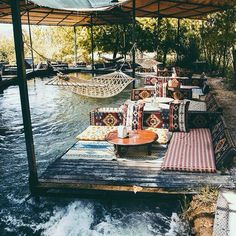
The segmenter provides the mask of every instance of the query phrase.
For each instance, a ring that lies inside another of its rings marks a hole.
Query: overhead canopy
[[[100,1],[92,0],[46,0],[32,0],[30,1],[40,6],[49,7],[49,8],[65,10],[74,11],[105,11],[110,9],[114,7],[116,5],[110,0],[98,0]]]
[[[129,22],[130,20],[129,14],[122,11],[117,5],[118,4],[111,3],[111,0],[98,0],[100,1],[92,0],[30,0],[27,4],[27,0],[20,0],[21,9],[22,15],[21,19],[23,24],[27,24],[28,22],[27,12],[29,11],[30,23],[36,25],[68,26],[85,25],[91,25],[91,14],[93,17],[93,24],[96,25],[108,24],[125,23]],[[12,23],[11,15],[10,0],[0,0],[0,23]]]
[[[97,25],[106,24],[126,23],[130,21],[132,13],[132,0],[121,0],[118,2],[110,0],[34,0],[30,0],[28,4],[26,0],[20,0],[22,16],[22,24],[28,24],[27,13],[29,10],[30,24],[41,25],[68,26],[85,25],[91,25],[91,14],[93,17],[93,24]],[[156,17],[158,16],[180,18],[201,18],[207,14],[228,8],[233,6],[236,4],[236,0],[158,0],[136,0],[136,17]],[[0,23],[12,23],[11,15],[10,0],[0,0]]]
[[[230,7],[235,6],[236,0],[136,0],[136,17],[155,17],[159,15],[163,17],[184,18],[201,18],[207,14],[226,9]],[[132,0],[128,0],[122,4],[122,9],[126,12],[132,12]]]

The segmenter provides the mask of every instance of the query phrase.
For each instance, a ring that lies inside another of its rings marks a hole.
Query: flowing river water
[[[98,236],[102,235],[123,236],[134,236],[163,235],[169,236],[180,235],[189,235],[189,225],[180,219],[181,207],[178,199],[170,199],[160,198],[129,200],[131,199],[101,199],[97,200],[73,198],[40,198],[40,202],[35,202],[32,198],[28,198],[29,194],[28,185],[28,169],[19,94],[19,89],[16,85],[5,90],[0,96],[0,235],[25,235],[72,236]],[[89,125],[89,111],[97,107],[106,106],[118,106],[129,97],[130,89],[125,90],[116,97],[105,99],[93,99],[80,96],[55,86],[44,85],[50,78],[37,78],[28,82],[29,95],[35,148],[39,175],[44,171],[48,164],[75,142],[75,136]],[[81,75],[87,77],[88,75]]]

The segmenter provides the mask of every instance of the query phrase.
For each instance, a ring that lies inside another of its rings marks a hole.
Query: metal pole
[[[91,15],[91,46],[92,60],[92,74],[94,74],[94,38],[93,23],[93,15]]]
[[[132,41],[133,45],[132,56],[132,77],[135,78],[135,51],[136,35],[135,29],[136,25],[136,0],[132,0]],[[133,82],[133,88],[135,88],[135,79]]]
[[[17,76],[19,85],[21,104],[23,120],[25,137],[27,154],[29,170],[29,185],[31,193],[33,194],[35,193],[34,189],[38,182],[38,178],[37,171],[35,153],[34,146],[32,129],[30,111],[28,92],[25,66],[24,59],[24,52],[22,34],[22,28],[20,14],[20,6],[19,4],[20,0],[11,0],[12,22],[13,22],[14,40],[16,57],[17,67]]]
[[[127,54],[126,41],[126,25],[124,25],[123,28],[123,46],[124,58],[125,63],[126,61]]]
[[[32,44],[32,40],[31,27],[30,21],[29,10],[27,11],[28,25],[29,33],[30,45],[31,49],[30,47],[31,53],[32,61],[32,65],[33,69],[32,67],[33,71],[34,71],[34,56]],[[28,0],[27,0],[27,4],[28,4]]]
[[[177,64],[179,61],[179,56],[180,42],[180,19],[178,19],[178,23],[177,34]]]
[[[158,57],[158,52],[160,41],[160,23],[161,19],[160,14],[160,3],[158,0],[158,13],[157,11],[158,16],[158,20],[157,33],[157,46],[156,51]]]
[[[75,67],[77,64],[77,37],[76,26],[74,26],[74,61]]]

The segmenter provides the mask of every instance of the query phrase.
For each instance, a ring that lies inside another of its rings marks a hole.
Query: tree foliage
[[[181,20],[179,34],[177,29],[178,23],[177,19],[167,19],[141,18],[137,20],[135,32],[136,44],[137,49],[142,53],[155,52],[157,59],[165,64],[172,63],[178,64],[183,66],[190,67],[195,60],[206,60],[213,69],[222,68],[224,73],[225,68],[232,66],[232,59],[231,50],[235,47],[236,41],[236,12],[234,8],[226,11],[214,14],[208,17],[206,21],[192,20]],[[43,60],[42,56],[51,59],[73,62],[74,58],[74,33],[72,27],[46,27],[32,26],[33,48],[37,51],[34,53],[36,61]],[[107,53],[111,54],[114,58],[119,54],[126,56],[130,51],[132,47],[132,25],[108,25],[104,26],[94,26],[94,51],[100,55]],[[77,33],[77,51],[79,60],[91,62],[91,27],[76,27]],[[8,60],[12,61],[14,57],[14,51],[13,42],[5,39],[0,39],[0,60]],[[29,44],[29,39],[28,32],[24,31],[24,40]],[[26,56],[30,56],[30,50],[25,46],[25,52]]]

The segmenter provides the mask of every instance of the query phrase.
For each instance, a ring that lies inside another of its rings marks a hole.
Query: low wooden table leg
[[[153,143],[147,145],[148,156],[149,155],[153,154],[152,153],[152,144]]]
[[[115,149],[115,154],[117,158],[121,156],[121,146],[119,145],[114,145]]]

